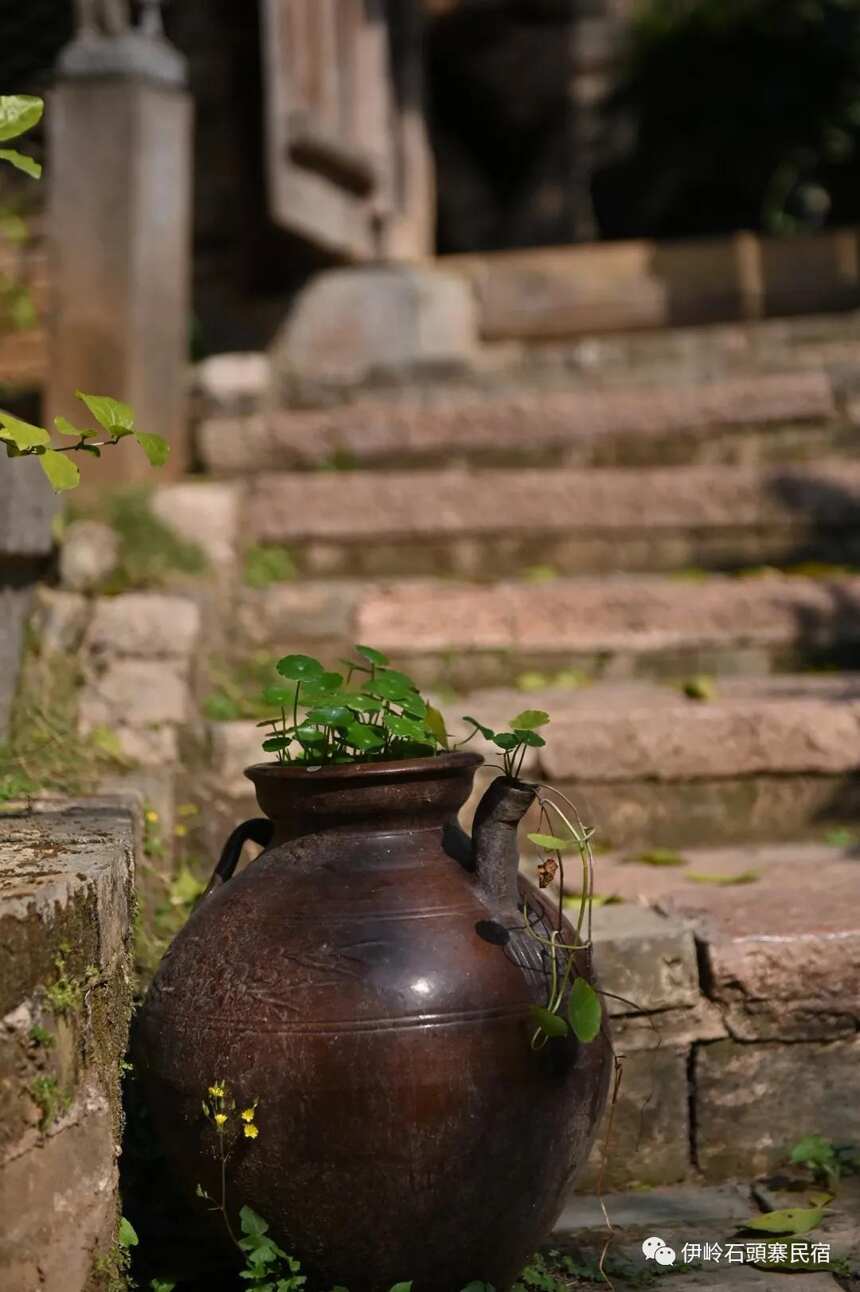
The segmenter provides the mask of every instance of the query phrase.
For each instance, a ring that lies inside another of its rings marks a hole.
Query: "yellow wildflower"
[[[186,836],[188,832],[187,827],[183,824],[177,824],[174,829],[174,833],[177,838],[182,838]]]
[[[196,804],[190,803],[179,804],[176,810],[178,815],[184,817],[192,816],[199,813],[199,808]]]
[[[217,1126],[222,1127],[226,1123],[227,1119],[227,1115],[222,1112],[217,1112],[219,1113],[214,1114],[214,1120]]]
[[[257,1138],[259,1132],[257,1126],[253,1124],[244,1124],[243,1129],[244,1135],[246,1138],[253,1139]]]
[[[255,1115],[255,1107],[252,1106],[241,1111],[241,1118],[247,1123],[253,1122]]]
[[[145,820],[149,823],[156,823],[160,820],[158,812],[153,809],[148,809],[144,814]]]
[[[215,1098],[223,1098],[225,1094],[225,1089],[224,1084],[220,1082],[217,1082],[208,1088],[208,1093]]]

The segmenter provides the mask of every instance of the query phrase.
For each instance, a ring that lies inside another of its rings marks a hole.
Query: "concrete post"
[[[48,416],[81,417],[75,389],[110,394],[128,401],[136,411],[138,428],[166,435],[173,445],[168,473],[181,471],[187,453],[186,388],[191,250],[192,114],[183,59],[163,37],[149,7],[141,28],[106,34],[90,24],[82,26],[76,39],[60,55],[57,83],[48,107],[49,228],[55,290],[52,314],[51,358],[46,397]],[[151,469],[136,445],[129,441],[84,464],[87,482],[134,482],[151,478]]]

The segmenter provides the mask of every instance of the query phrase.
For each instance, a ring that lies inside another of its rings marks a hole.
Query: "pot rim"
[[[301,766],[271,762],[253,764],[245,768],[243,775],[253,782],[264,780],[304,782],[326,780],[346,780],[383,775],[389,779],[403,779],[422,774],[432,775],[435,770],[476,769],[485,762],[483,755],[470,751],[454,751],[441,754],[397,760],[356,762],[341,764],[324,765],[314,770]]]

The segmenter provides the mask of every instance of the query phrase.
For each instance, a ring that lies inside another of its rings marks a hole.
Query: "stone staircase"
[[[44,643],[81,654],[83,720],[114,730],[169,838],[177,795],[203,804],[195,847],[211,859],[236,821],[258,812],[242,769],[261,758],[256,695],[279,655],[300,650],[334,661],[357,640],[379,646],[435,697],[456,736],[465,712],[500,726],[525,706],[551,712],[548,743],[526,770],[572,797],[597,834],[595,937],[624,1074],[605,1184],[614,1189],[749,1177],[780,1165],[793,1141],[808,1132],[860,1142],[856,1087],[860,1018],[860,861],[860,410],[860,329],[854,315],[588,339],[544,348],[486,348],[471,367],[383,374],[358,386],[304,385],[262,355],[222,356],[199,366],[195,394],[198,476],[156,490],[152,511],[209,556],[209,578],[176,577],[165,587],[106,597],[67,589],[43,594],[36,625]],[[596,1186],[598,1155],[581,1185]]]

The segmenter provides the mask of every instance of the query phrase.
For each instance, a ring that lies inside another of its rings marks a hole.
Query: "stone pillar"
[[[48,417],[62,413],[74,420],[82,415],[75,389],[123,398],[134,407],[139,428],[166,435],[172,446],[171,461],[158,478],[181,471],[186,454],[186,387],[191,249],[192,115],[183,59],[162,36],[156,7],[149,4],[140,28],[97,27],[84,18],[77,37],[62,53],[48,112],[49,223],[54,285],[51,359],[46,393]],[[151,469],[135,443],[128,441],[86,464],[86,482],[131,482],[151,479]]]

